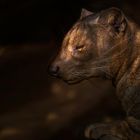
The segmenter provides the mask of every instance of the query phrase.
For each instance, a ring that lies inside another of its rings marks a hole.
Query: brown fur
[[[68,33],[65,38],[63,42],[61,50],[59,54],[53,63],[52,66],[56,65],[59,66],[59,71],[57,75],[67,82],[70,83],[75,83],[88,78],[93,77],[102,76],[112,80],[115,84],[117,92],[117,95],[121,102],[127,115],[126,119],[112,124],[105,124],[93,125],[89,127],[86,131],[86,136],[89,138],[102,139],[102,136],[114,136],[109,139],[116,140],[124,140],[133,139],[136,133],[140,134],[140,30],[136,24],[127,18],[125,16],[119,9],[115,8],[110,8],[99,13],[95,14],[85,11],[85,15],[82,10],[82,15],[80,19],[72,28]]]

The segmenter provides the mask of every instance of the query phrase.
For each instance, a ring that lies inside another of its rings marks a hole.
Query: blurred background
[[[0,140],[84,140],[84,130],[89,124],[102,121],[108,122],[116,119],[120,119],[125,115],[122,110],[120,104],[115,95],[115,89],[112,85],[111,81],[107,81],[102,79],[90,79],[82,82],[76,85],[68,85],[62,81],[51,77],[48,75],[47,70],[48,65],[51,60],[57,53],[59,48],[60,48],[63,37],[80,16],[81,8],[85,8],[94,12],[111,7],[117,7],[122,9],[126,15],[131,17],[137,24],[140,24],[139,10],[140,2],[135,0],[131,1],[123,0],[71,0],[67,1],[57,0],[0,0]]]

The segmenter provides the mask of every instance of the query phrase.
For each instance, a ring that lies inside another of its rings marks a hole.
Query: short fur
[[[102,136],[111,136],[113,140],[133,140],[135,134],[140,134],[140,30],[138,26],[132,21],[125,16],[122,11],[116,8],[109,8],[111,9],[104,10],[100,12],[95,14],[90,12],[83,14],[84,11],[82,11],[82,16],[71,29],[67,34],[64,39],[60,52],[55,60],[52,64],[52,66],[56,65],[59,66],[59,70],[58,74],[62,79],[68,83],[75,83],[88,78],[93,77],[101,76],[113,80],[116,87],[116,93],[122,104],[127,115],[126,119],[112,124],[105,124],[91,125],[86,131],[86,136],[89,138],[102,139]]]

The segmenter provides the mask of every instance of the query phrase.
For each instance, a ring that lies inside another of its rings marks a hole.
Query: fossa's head
[[[127,27],[127,23],[126,19],[124,15],[119,9],[115,8],[111,8],[106,10],[105,10],[98,13],[93,13],[86,10],[82,10],[80,19],[79,19],[66,35],[63,41],[62,46],[59,53],[53,62],[50,67],[50,72],[53,76],[60,77],[64,80],[69,83],[75,83],[82,80],[89,78],[89,77],[100,76],[101,72],[99,69],[99,63],[101,56],[105,54],[107,51],[113,47],[124,38],[125,32]]]

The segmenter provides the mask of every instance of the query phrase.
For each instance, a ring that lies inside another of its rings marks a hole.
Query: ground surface
[[[1,104],[0,109],[0,140],[56,140],[62,140],[66,139],[69,140],[84,139],[84,130],[87,125],[94,122],[106,120],[108,121],[112,118],[120,118],[121,114],[119,110],[118,102],[115,96],[115,92],[113,87],[111,86],[111,82],[99,79],[92,79],[88,81],[85,81],[76,85],[68,85],[61,81],[56,79],[49,76],[47,72],[48,61],[53,54],[50,48],[55,44],[49,43],[47,44],[27,44],[21,45],[19,49],[17,45],[13,46],[1,47],[0,66],[0,71],[1,75],[0,82],[1,87],[0,90],[1,96],[0,100]]]

